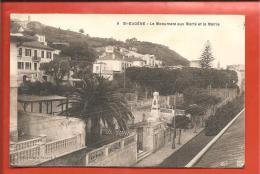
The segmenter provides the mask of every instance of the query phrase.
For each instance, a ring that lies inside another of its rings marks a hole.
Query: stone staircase
[[[140,161],[148,156],[153,152],[151,151],[142,151],[138,153],[137,156],[137,162]]]

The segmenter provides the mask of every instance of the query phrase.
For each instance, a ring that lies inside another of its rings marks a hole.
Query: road
[[[205,134],[203,130],[202,132],[195,137],[184,145],[179,150],[175,152],[170,156],[163,161],[159,166],[162,167],[168,167],[172,168],[181,167],[185,167],[186,164],[189,163],[190,160],[206,146],[209,142],[211,140],[215,137],[213,136],[205,136]]]
[[[245,142],[245,112],[241,112],[239,116],[233,123],[217,141],[210,148],[202,157],[196,164],[194,167],[198,168],[203,167],[212,167],[216,168],[218,167],[237,168],[242,167],[244,164]]]

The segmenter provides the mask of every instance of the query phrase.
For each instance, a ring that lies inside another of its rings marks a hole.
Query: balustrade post
[[[87,161],[85,161],[86,167],[88,165],[89,161],[89,153],[87,153],[86,156],[85,160]]]
[[[121,140],[121,149],[124,149],[124,141],[126,139]]]
[[[46,152],[45,154],[47,140],[47,136],[45,135],[40,135],[41,139],[41,141],[39,145],[40,149],[39,157],[40,159],[41,160],[45,158]]]
[[[81,134],[77,134],[77,138],[76,143],[77,143],[77,147],[82,147],[83,145],[81,141]]]
[[[10,142],[10,152],[12,152],[16,150],[16,143],[14,142]]]
[[[108,156],[108,147],[106,145],[105,150],[105,156]]]

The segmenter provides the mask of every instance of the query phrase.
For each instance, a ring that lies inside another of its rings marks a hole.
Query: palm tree
[[[83,87],[75,90],[72,94],[68,95],[68,98],[70,107],[65,110],[63,114],[65,113],[70,116],[77,117],[85,121],[86,124],[86,142],[90,142],[88,140],[94,141],[100,139],[101,131],[101,125],[105,126],[110,129],[115,133],[116,127],[124,131],[128,129],[127,122],[134,118],[133,115],[128,107],[124,97],[120,94],[115,91],[111,86],[110,82],[103,78],[93,75],[88,75],[83,78]],[[91,123],[90,134],[87,135],[88,123]]]

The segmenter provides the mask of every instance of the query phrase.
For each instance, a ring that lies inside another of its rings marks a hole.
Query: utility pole
[[[175,145],[176,133],[176,95],[174,95],[174,108],[173,123],[173,138],[172,145],[172,149],[175,149]],[[173,106],[172,109],[173,111]]]
[[[126,83],[126,67],[124,70],[123,82],[125,83],[123,83],[124,89],[125,91]]]
[[[227,84],[226,82],[225,87],[225,91],[226,95],[225,93],[225,98],[227,98],[228,97]]]

